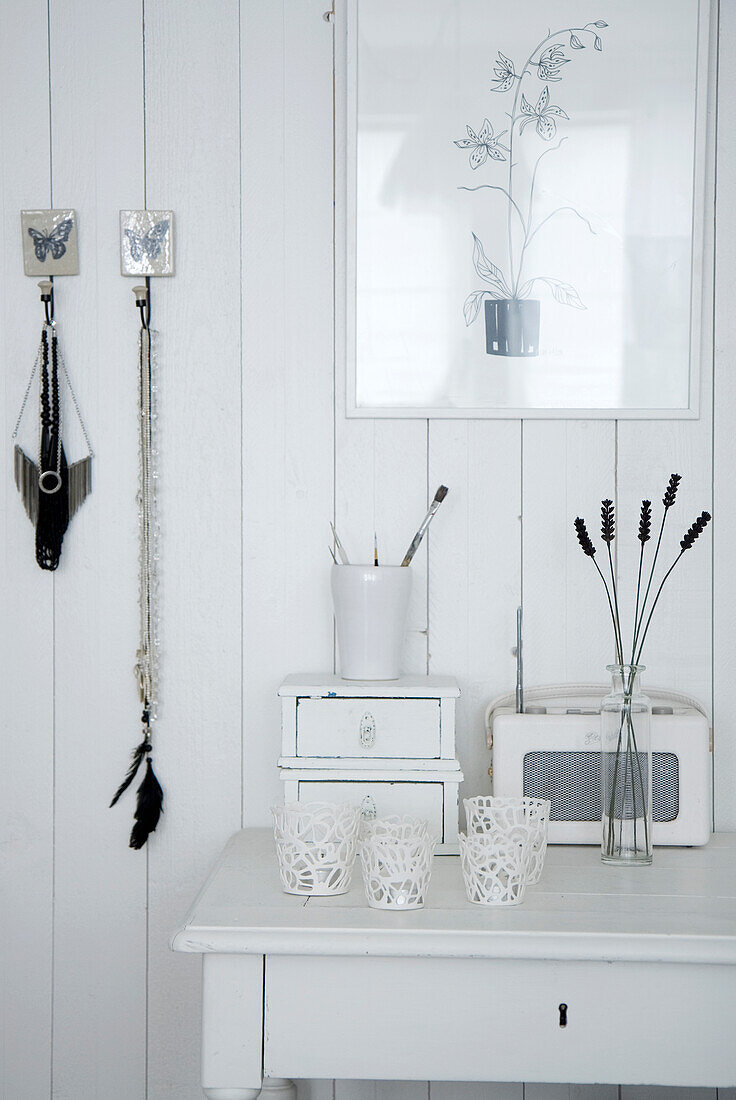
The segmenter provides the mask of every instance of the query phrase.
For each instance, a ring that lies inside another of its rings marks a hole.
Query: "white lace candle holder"
[[[314,803],[290,803],[272,808],[278,862],[283,889],[289,894],[336,895],[348,892],[357,851],[361,816],[359,807],[350,804]]]
[[[375,837],[393,840],[406,840],[428,835],[428,822],[407,815],[388,815],[382,818],[362,819],[360,833],[362,841]]]
[[[541,877],[547,849],[548,828],[551,806],[550,800],[527,797],[514,798],[510,797],[478,796],[463,800],[468,833],[480,834],[498,829],[504,832],[526,825],[531,831],[531,837],[527,845],[528,873],[527,883],[532,885],[538,883]]]
[[[522,845],[494,831],[467,835],[460,833],[458,838],[462,871],[467,897],[471,903],[490,906],[512,906],[520,903],[524,895],[527,877],[527,858]]]
[[[364,839],[360,849],[364,885],[368,905],[373,908],[389,910],[410,910],[423,908],[431,876],[432,860],[437,840],[429,835],[424,822],[416,822],[425,829],[416,829],[411,833],[412,825],[404,823],[396,824],[394,836],[380,829]]]

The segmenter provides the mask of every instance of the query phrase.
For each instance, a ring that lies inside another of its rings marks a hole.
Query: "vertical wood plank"
[[[556,1084],[533,1084],[527,1083],[524,1087],[524,1100],[618,1100],[619,1089],[617,1085]]]
[[[297,1100],[335,1100],[334,1091],[334,1082],[331,1080],[300,1080],[295,1082],[297,1087]]]
[[[56,751],[55,844],[54,1097],[106,1094],[115,1100],[142,1094],[145,1088],[145,1017],[146,995],[145,921],[146,859],[126,847],[132,819],[132,799],[112,812],[107,808],[139,737],[137,690],[132,670],[137,642],[137,581],[135,313],[128,285],[119,277],[117,208],[143,204],[142,36],[140,3],[124,0],[111,7],[91,0],[56,0],[50,9],[53,179],[55,205],[76,207],[79,220],[80,275],[55,281],[60,344],[96,454],[93,464],[93,492],[69,525],[56,578],[55,649]],[[69,399],[65,401],[65,440],[69,462],[83,456],[86,449]],[[114,335],[128,331],[129,342]]]
[[[386,564],[400,564],[440,482],[428,483],[428,426],[425,420],[391,420],[351,419],[346,418],[346,365],[350,360],[346,331],[346,124],[346,40],[344,22],[344,4],[341,8],[335,36],[335,205],[337,226],[335,264],[335,523],[352,563],[372,562],[374,531],[378,536],[380,560]],[[427,673],[428,652],[427,567],[428,540],[426,536],[411,563],[413,579],[403,663],[404,672]]]
[[[573,682],[605,682],[605,666],[612,660],[612,631],[605,597],[599,577],[577,543],[572,521],[578,515],[586,519],[592,537],[599,531],[600,500],[615,493],[615,426],[613,422],[589,421],[525,421],[523,427],[523,581],[525,685]]]
[[[442,481],[451,488],[429,534],[429,630],[430,672],[457,675],[462,690],[456,713],[456,748],[465,776],[461,798],[489,791],[490,754],[485,739],[484,709],[492,698],[515,688],[515,665],[511,650],[515,642],[515,617],[520,598],[521,429],[518,421],[433,421],[430,426],[429,468],[431,484]]]
[[[429,1100],[524,1100],[524,1085],[512,1083],[445,1082],[431,1082]]]
[[[174,209],[176,237],[176,272],[173,278],[152,280],[152,324],[160,331],[159,380],[162,664],[160,717],[156,733],[156,762],[166,795],[165,816],[149,846],[148,1007],[148,1095],[158,1100],[199,1098],[200,964],[169,952],[168,938],[227,836],[240,825],[242,731],[241,502],[240,192],[239,11],[237,0],[211,0],[183,5],[173,0],[145,0],[147,204],[151,209]]]
[[[278,685],[288,672],[332,670],[333,642],[328,550],[333,497],[332,130],[332,28],[323,18],[323,3],[288,0],[286,4],[243,5],[243,288],[244,530],[245,564],[244,582],[245,820],[250,825],[270,822],[269,807],[284,796],[275,765],[280,749]]]
[[[16,5],[0,5],[0,166],[0,360],[3,364],[3,383],[0,388],[5,462],[2,483],[3,536],[0,542],[0,658],[5,686],[0,696],[0,719],[4,733],[0,755],[0,834],[3,838],[0,865],[0,894],[4,899],[0,960],[3,993],[0,999],[0,1095],[40,1100],[49,1096],[51,1075],[54,751],[53,679],[53,578],[41,572],[34,561],[34,534],[12,480],[11,437],[36,352],[43,313],[35,280],[24,278],[21,250],[20,209],[50,205],[48,72],[46,67],[47,13],[45,0],[29,0],[20,14]],[[30,401],[19,442],[33,455],[37,445],[37,408],[35,398]]]
[[[703,1088],[659,1086],[627,1086],[621,1086],[620,1100],[717,1100],[718,1090],[711,1088]]]
[[[736,544],[736,498],[733,487],[733,472],[736,468],[736,381],[733,370],[736,347],[736,318],[732,306],[736,289],[736,212],[730,194],[736,174],[736,106],[730,93],[736,74],[736,11],[733,4],[720,4],[719,99],[718,104],[716,228],[714,410],[714,522],[713,526],[714,658],[714,796],[716,829],[736,829],[736,718],[734,714],[732,680],[733,623],[736,612],[736,579],[733,568],[733,548]]]
[[[701,341],[700,419],[691,421],[620,422],[618,430],[618,473],[620,516],[628,537],[617,539],[621,582],[634,594],[640,546],[636,540],[637,517],[642,497],[652,499],[655,523],[662,514],[661,499],[670,473],[677,472],[683,477],[674,506],[668,515],[659,577],[680,552],[679,540],[702,510],[713,511],[713,281],[714,227],[712,215],[706,219],[703,247],[704,314]],[[671,576],[654,615],[641,660],[646,667],[645,684],[670,687],[693,695],[710,711],[713,689],[713,548],[711,528],[686,556]],[[709,89],[708,112],[708,161],[712,163],[715,144],[715,85]],[[717,58],[717,21],[711,28],[710,68],[715,74]],[[714,164],[708,163],[706,186],[709,201],[714,191]],[[635,599],[632,594],[629,601],[633,610]]]
[[[428,1082],[391,1081],[339,1080],[335,1082],[335,1100],[428,1100]]]

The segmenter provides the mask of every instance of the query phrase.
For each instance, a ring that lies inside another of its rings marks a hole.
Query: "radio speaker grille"
[[[575,822],[596,821],[601,818],[601,805],[600,752],[582,751],[554,752],[544,751],[525,754],[523,765],[523,790],[525,796],[549,799],[551,803],[551,820]],[[654,821],[671,822],[677,818],[679,811],[679,759],[674,753],[652,753],[652,808]]]

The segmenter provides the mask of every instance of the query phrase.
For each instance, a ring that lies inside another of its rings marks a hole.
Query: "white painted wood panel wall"
[[[376,527],[386,558],[397,557],[440,480],[453,489],[418,557],[408,653],[409,670],[456,674],[462,684],[458,744],[469,791],[486,789],[483,703],[512,684],[514,612],[523,591],[528,682],[598,678],[609,654],[599,595],[571,537],[570,520],[578,511],[593,517],[606,493],[633,512],[641,495],[657,496],[672,469],[684,473],[682,519],[714,502],[713,551],[689,561],[660,616],[649,650],[651,680],[694,693],[714,707],[716,821],[736,828],[736,744],[731,671],[736,590],[731,550],[736,534],[733,475],[736,464],[736,319],[732,307],[736,272],[736,103],[728,93],[720,101],[714,374],[705,370],[702,418],[694,423],[346,421],[342,359],[334,351],[333,238],[333,157],[333,38],[323,0],[0,0],[0,390],[6,446],[0,581],[3,740],[0,773],[0,1033],[0,1096],[5,1100],[195,1100],[198,1090],[199,969],[196,961],[169,953],[167,941],[220,846],[241,823],[262,824],[278,796],[279,709],[275,690],[286,672],[334,667],[327,565],[328,520],[333,517],[352,547],[369,547]],[[127,849],[133,799],[106,810],[138,734],[135,683],[137,559],[135,369],[136,318],[129,281],[118,276],[117,210],[145,204],[177,211],[177,275],[153,287],[154,326],[161,329],[163,684],[156,762],[167,793],[165,818],[146,852]],[[58,574],[42,575],[33,561],[32,534],[12,483],[9,439],[35,349],[41,314],[35,282],[22,277],[18,210],[53,203],[78,209],[81,275],[58,282],[57,305],[67,357],[96,450],[94,493],[69,528]],[[300,1084],[300,1100],[670,1100],[676,1091],[611,1087],[314,1082]],[[727,93],[736,78],[736,1],[722,0],[720,83]]]

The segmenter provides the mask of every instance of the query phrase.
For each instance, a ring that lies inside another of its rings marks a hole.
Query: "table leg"
[[[202,1088],[209,1100],[256,1100],[260,1093],[262,1081],[263,1008],[264,961],[262,956],[229,954],[223,955],[206,953],[203,957],[202,1042]],[[288,1092],[283,1094],[285,1100],[291,1100]]]
[[[288,1079],[274,1078],[265,1078],[262,1089],[260,1094],[261,1100],[297,1100],[297,1092],[296,1087],[292,1081]]]

